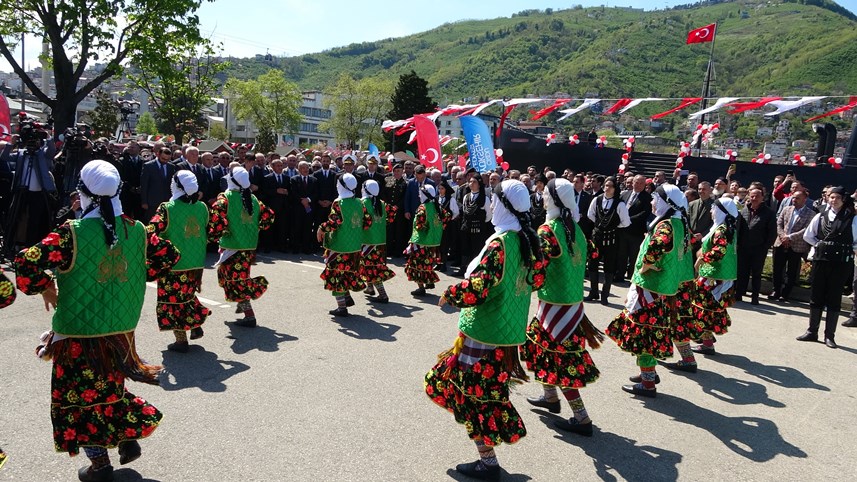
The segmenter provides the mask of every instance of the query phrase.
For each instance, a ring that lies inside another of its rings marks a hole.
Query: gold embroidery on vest
[[[195,217],[189,217],[184,227],[184,235],[186,239],[195,239],[200,237],[201,229],[199,222]]]
[[[127,275],[128,263],[123,253],[121,245],[111,249],[109,249],[100,262],[98,266],[98,276],[97,281],[102,284],[112,280],[124,283],[128,281]]]

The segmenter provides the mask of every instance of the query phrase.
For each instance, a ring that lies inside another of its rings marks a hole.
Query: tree
[[[213,123],[210,128],[208,135],[210,139],[225,141],[229,139],[229,134],[227,130],[223,124],[219,123]]]
[[[271,70],[255,79],[244,81],[229,78],[223,90],[231,100],[230,104],[237,118],[251,121],[259,130],[256,140],[260,150],[273,150],[276,146],[277,134],[284,131],[293,133],[298,130],[301,119],[299,109],[302,103],[302,95],[297,85],[286,80],[282,71]]]
[[[207,42],[199,33],[199,20],[195,13],[203,0],[19,0],[0,2],[0,52],[36,98],[51,109],[55,122],[55,132],[61,133],[74,123],[77,105],[105,81],[121,72],[125,62],[139,56],[158,62],[171,63],[170,59],[162,54],[169,51],[171,45],[179,40],[183,43],[203,44]],[[54,74],[56,93],[55,99],[49,96],[47,87],[39,87],[14,57],[13,52],[22,33],[45,38],[51,49],[48,60]],[[105,64],[102,70],[85,73],[91,61]]]
[[[101,88],[96,93],[96,106],[89,116],[91,120],[91,126],[96,136],[111,138],[115,135],[119,122],[119,107],[116,101],[110,97],[110,95]]]
[[[433,113],[437,108],[437,103],[432,100],[428,92],[428,81],[418,76],[413,70],[409,73],[401,75],[391,99],[392,106],[387,118],[394,120],[400,120],[409,118],[415,114]],[[394,150],[393,146],[405,147],[409,135],[400,136],[390,133],[387,141],[391,143],[389,150]]]
[[[137,120],[136,128],[135,129],[137,134],[156,135],[158,131],[155,120],[150,112],[145,112],[141,114]]]
[[[374,78],[368,78],[356,80],[348,74],[343,73],[325,98],[324,105],[332,110],[331,118],[320,125],[320,129],[332,131],[337,138],[344,141],[351,148],[356,148],[358,143],[362,143],[364,147],[370,143],[381,143],[384,139],[383,134],[380,127],[384,119],[385,114],[391,107],[390,97],[393,91],[393,86],[386,81]]]
[[[202,131],[208,126],[202,113],[203,109],[212,103],[211,96],[218,88],[214,77],[226,68],[227,64],[212,56],[213,51],[207,44],[200,51],[193,42],[187,43],[173,44],[168,54],[158,53],[158,59],[150,58],[151,53],[144,53],[137,57],[138,69],[129,76],[133,84],[147,93],[153,105],[155,114],[164,132],[174,135],[175,139],[182,140],[186,135]],[[158,60],[162,56],[174,60],[169,63]]]

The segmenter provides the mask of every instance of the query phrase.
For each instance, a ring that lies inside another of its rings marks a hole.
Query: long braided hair
[[[534,268],[533,258],[542,265],[544,257],[538,237],[536,232],[531,225],[531,217],[529,211],[520,212],[516,210],[503,191],[502,187],[502,183],[498,183],[492,192],[508,211],[516,217],[522,229],[518,233],[522,258],[526,267],[530,270]]]
[[[78,191],[91,198],[91,203],[83,213],[81,217],[84,217],[99,207],[104,228],[105,240],[109,248],[113,248],[118,241],[118,236],[116,232],[116,215],[113,209],[112,199],[121,193],[123,183],[120,182],[116,193],[112,195],[94,195],[82,180],[80,180],[77,187]]]
[[[366,194],[368,194],[371,200],[375,213],[375,217],[380,217],[384,210],[383,204],[380,198],[380,190],[378,195],[372,194],[368,189],[368,183],[364,183],[363,190]]]
[[[229,176],[234,185],[239,186],[239,191],[241,195],[242,199],[242,204],[247,213],[251,215],[253,214],[253,209],[252,194],[250,188],[245,188],[239,184],[231,172]]]
[[[726,217],[723,223],[726,229],[725,234],[727,240],[730,244],[733,240],[736,228],[736,224],[737,218],[730,213],[729,212],[719,199],[715,199],[714,204],[716,207],[726,215]]]
[[[576,224],[573,218],[571,209],[564,204],[561,199],[556,188],[556,179],[551,179],[547,184],[548,192],[554,203],[560,210],[560,219],[566,235],[566,241],[569,252],[573,254],[575,244],[576,228]]]
[[[664,185],[660,185],[655,191],[656,196],[657,195],[665,202],[669,205],[669,209],[665,213],[654,220],[649,226],[649,230],[651,233],[661,221],[671,218],[676,212],[680,213],[682,222],[684,229],[684,250],[687,251],[690,246],[690,226],[688,214],[685,209],[671,200],[664,189]]]

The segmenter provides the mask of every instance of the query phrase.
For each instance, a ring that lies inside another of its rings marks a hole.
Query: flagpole
[[[714,31],[712,35],[712,39],[709,58],[702,93],[702,110],[706,109],[709,95],[710,93],[710,83],[713,70],[713,60],[714,48],[716,40],[716,32],[717,24],[715,23]],[[696,143],[697,157],[701,156],[702,136],[700,136]],[[700,119],[700,124],[705,124],[705,114],[703,114]]]

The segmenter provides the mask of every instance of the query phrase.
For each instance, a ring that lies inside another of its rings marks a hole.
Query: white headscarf
[[[424,203],[428,200],[427,192],[431,196],[433,200],[437,198],[437,195],[435,187],[427,183],[421,188],[419,195],[420,203]]]
[[[499,234],[509,231],[521,231],[521,226],[516,215],[508,210],[497,194],[492,197],[492,223],[495,229],[495,233]],[[531,206],[529,192],[524,184],[516,180],[506,180],[500,184],[502,192],[515,210],[519,212],[528,212]]]
[[[716,204],[719,202],[733,218],[737,218],[738,214],[738,209],[733,199],[725,197],[721,197],[712,204],[711,211],[714,222],[710,230],[712,234],[718,227],[726,222],[727,214]]]
[[[672,201],[675,205],[681,208],[687,209],[687,202],[686,198],[680,189],[675,185],[664,183],[658,189],[662,189],[668,199]],[[653,201],[655,208],[655,217],[657,218],[664,215],[671,207],[669,203],[662,198],[657,189],[653,195]],[[670,217],[679,219],[682,217],[680,211],[678,210]]]
[[[379,186],[377,182],[371,179],[364,182],[362,191],[363,191],[362,199],[367,199],[372,198],[378,196],[379,192]]]
[[[347,199],[355,196],[354,190],[357,188],[357,178],[353,175],[348,173],[344,173],[337,179],[336,186],[338,194],[338,199]]]
[[[579,222],[580,215],[578,206],[575,197],[575,192],[573,183],[563,178],[553,178],[555,189],[563,205],[571,211],[573,220]],[[546,210],[546,219],[551,220],[559,218],[561,214],[560,209],[556,204],[548,188],[546,188],[543,193]]]
[[[179,170],[174,176],[171,181],[171,200],[176,200],[185,195],[192,196],[198,192],[199,188],[196,176],[191,171],[185,170]],[[179,187],[179,182],[182,187]]]
[[[243,167],[238,166],[233,169],[230,175],[226,175],[227,181],[227,190],[235,190],[248,189],[251,185],[248,171]]]
[[[110,196],[114,217],[123,214],[122,206],[119,196],[119,189],[121,182],[120,176],[116,168],[111,164],[102,160],[93,160],[84,165],[80,173],[81,181],[89,192],[96,196]],[[92,211],[87,212],[94,200],[87,194],[82,189],[80,193],[81,209],[85,213],[84,218],[101,217],[101,210],[100,206],[96,206]]]

